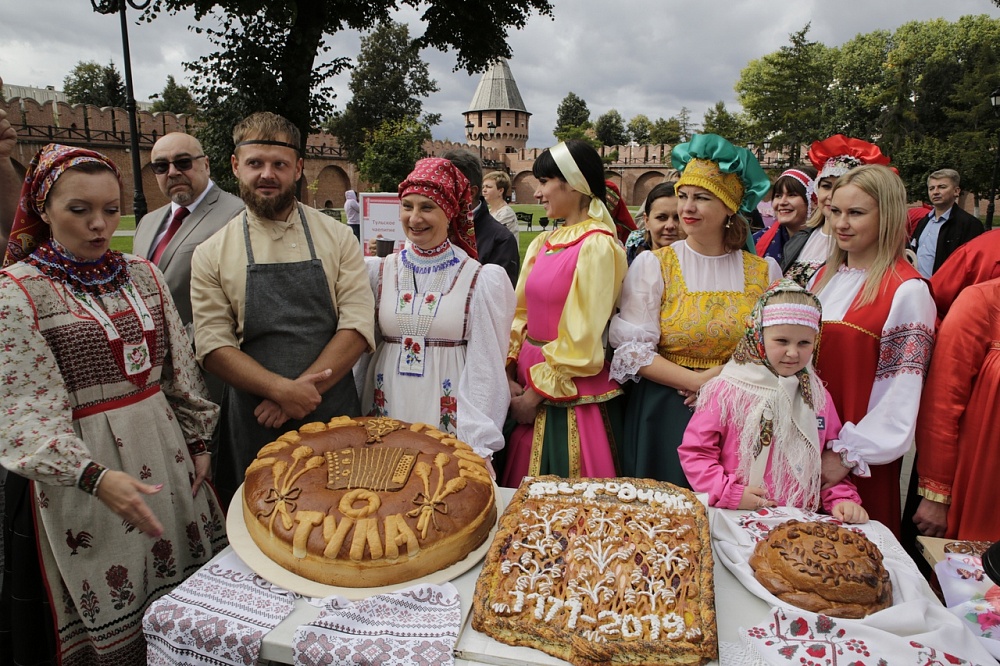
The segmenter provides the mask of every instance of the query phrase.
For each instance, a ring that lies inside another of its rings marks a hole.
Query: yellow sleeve
[[[601,370],[605,361],[605,349],[602,337],[618,299],[627,268],[626,253],[612,236],[599,232],[588,237],[583,241],[574,275],[560,319],[557,338],[541,348],[546,362],[533,365],[528,374],[530,384],[536,392],[553,401],[573,400],[578,394],[573,378],[594,376]]]
[[[515,289],[516,306],[511,331],[510,342],[507,357],[507,365],[516,363],[526,334],[527,320],[527,310],[525,298],[525,286],[527,278],[538,254],[544,246],[544,241],[551,232],[540,234],[533,239],[526,251]]]

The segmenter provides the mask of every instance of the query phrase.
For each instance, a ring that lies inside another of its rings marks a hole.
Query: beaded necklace
[[[409,243],[401,253],[397,271],[397,299],[395,312],[402,339],[397,369],[399,374],[418,377],[423,376],[426,353],[426,336],[437,314],[442,293],[447,286],[449,278],[448,269],[461,262],[447,238],[442,244],[429,250],[424,250]],[[421,292],[417,290],[416,279],[417,274],[431,276]]]
[[[93,262],[81,261],[55,239],[49,239],[38,247],[25,261],[39,270],[43,275],[66,286],[70,293],[90,316],[102,327],[117,364],[126,379],[138,387],[144,387],[152,368],[151,360],[156,348],[154,321],[143,300],[139,297],[131,280],[127,264],[121,252],[110,250]],[[124,297],[142,327],[142,337],[137,344],[125,343],[110,316],[100,303],[99,297],[117,293]]]
[[[121,252],[110,249],[97,261],[86,261],[79,259],[57,241],[50,238],[41,244],[25,259],[26,263],[35,267],[46,276],[64,284],[74,293],[89,293],[96,296],[117,292],[130,280],[127,264]]]

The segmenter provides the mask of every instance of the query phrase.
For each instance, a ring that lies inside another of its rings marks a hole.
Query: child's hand
[[[773,507],[777,505],[775,501],[767,499],[767,492],[765,488],[747,486],[744,489],[738,508],[740,510],[755,510],[767,507]]]
[[[867,522],[869,517],[867,511],[860,505],[852,501],[843,501],[834,506],[832,512],[832,516],[846,523],[854,524]]]

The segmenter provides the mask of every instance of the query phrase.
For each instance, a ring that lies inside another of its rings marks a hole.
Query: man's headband
[[[256,139],[252,140],[247,140],[236,144],[235,148],[247,145],[269,145],[287,147],[299,152],[299,147],[295,145],[286,142],[271,140]]]

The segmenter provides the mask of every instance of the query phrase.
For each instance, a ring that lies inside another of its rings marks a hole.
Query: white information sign
[[[405,235],[399,220],[399,196],[395,193],[360,193],[361,223],[361,241],[363,250],[366,256],[373,254],[368,251],[368,241],[379,237],[396,241],[396,250],[401,249],[405,240]]]

